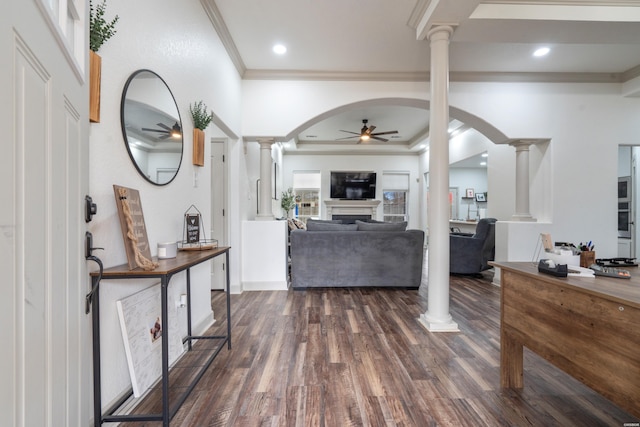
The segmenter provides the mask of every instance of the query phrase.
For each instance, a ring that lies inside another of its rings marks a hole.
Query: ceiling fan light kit
[[[177,121],[171,128],[163,123],[157,123],[157,126],[162,129],[141,128],[142,131],[149,132],[154,132],[164,134],[157,139],[166,139],[170,137],[173,138],[180,138],[182,135],[180,124]]]
[[[353,138],[359,138],[357,143],[369,141],[371,139],[383,142],[388,142],[388,139],[382,138],[381,135],[397,134],[399,132],[397,130],[381,132],[373,132],[377,127],[373,125],[367,127],[368,119],[362,119],[363,126],[359,133],[345,130],[339,130],[341,131],[355,135],[337,139],[342,140]]]

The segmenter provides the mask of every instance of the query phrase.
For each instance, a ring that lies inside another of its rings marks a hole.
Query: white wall
[[[640,99],[622,97],[620,84],[470,83],[451,82],[450,89],[451,118],[459,110],[476,116],[499,130],[510,139],[526,138],[549,139],[549,143],[530,147],[531,214],[540,221],[552,223],[557,240],[580,241],[586,238],[595,242],[601,256],[613,256],[617,253],[616,200],[615,186],[617,181],[617,148],[619,144],[638,144],[640,140]],[[324,82],[252,81],[244,83],[243,127],[251,134],[289,135],[296,127],[329,110],[351,103],[374,99],[401,97],[422,100],[428,99],[428,84],[404,82]],[[494,145],[489,149],[488,188],[491,201],[487,215],[506,221],[515,213],[515,149],[507,145]],[[428,154],[424,154],[419,161],[421,173],[426,170]]]
[[[240,135],[241,81],[199,2],[109,0],[108,13],[120,15],[116,35],[101,48],[102,76],[101,123],[91,125],[90,186],[92,196],[98,207],[98,212],[89,228],[93,232],[95,245],[106,249],[96,253],[107,267],[127,262],[112,186],[116,184],[139,190],[152,254],[156,254],[157,242],[182,240],[184,212],[193,204],[201,211],[205,224],[210,218],[210,172],[209,161],[203,169],[192,165],[192,123],[189,112],[189,105],[202,99],[227,127]],[[122,136],[120,124],[120,99],[123,87],[129,75],[139,69],[151,69],[164,79],[175,97],[182,121],[185,137],[182,164],[176,179],[167,186],[154,186],[143,179],[130,161]],[[102,281],[101,297],[103,405],[107,404],[129,387],[129,375],[114,301],[151,285],[149,281]],[[243,143],[230,140],[228,150],[230,173],[228,188],[230,209],[237,214],[229,216],[232,282],[239,282],[240,260],[239,252],[240,226],[244,208],[239,192],[247,188],[243,181]],[[213,319],[210,302],[210,264],[206,263],[192,269],[193,311],[193,325],[202,326]],[[186,279],[183,272],[172,279],[169,291],[176,293],[184,289]],[[198,171],[198,186],[194,187],[194,173]],[[209,144],[205,144],[205,158],[210,154]],[[211,137],[211,128],[206,135]]]

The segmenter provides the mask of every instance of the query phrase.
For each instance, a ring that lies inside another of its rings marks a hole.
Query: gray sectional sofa
[[[326,223],[313,226],[308,222],[306,231],[297,229],[290,231],[291,278],[293,288],[325,287],[393,287],[416,288],[421,284],[424,242],[424,232],[420,230],[390,231],[395,228],[387,223],[363,223],[358,220],[356,224],[336,224]]]

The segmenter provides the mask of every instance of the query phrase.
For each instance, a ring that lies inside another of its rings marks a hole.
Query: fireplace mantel
[[[370,215],[372,219],[376,219],[376,214],[377,208],[381,201],[379,200],[338,200],[335,199],[331,200],[325,200],[324,203],[326,207],[326,219],[332,219],[333,215]]]

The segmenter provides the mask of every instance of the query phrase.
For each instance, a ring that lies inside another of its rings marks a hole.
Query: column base
[[[432,332],[459,332],[458,324],[452,320],[452,318],[449,314],[448,319],[442,320],[437,319],[433,318],[427,313],[423,313],[419,318],[419,322],[428,330]]]

